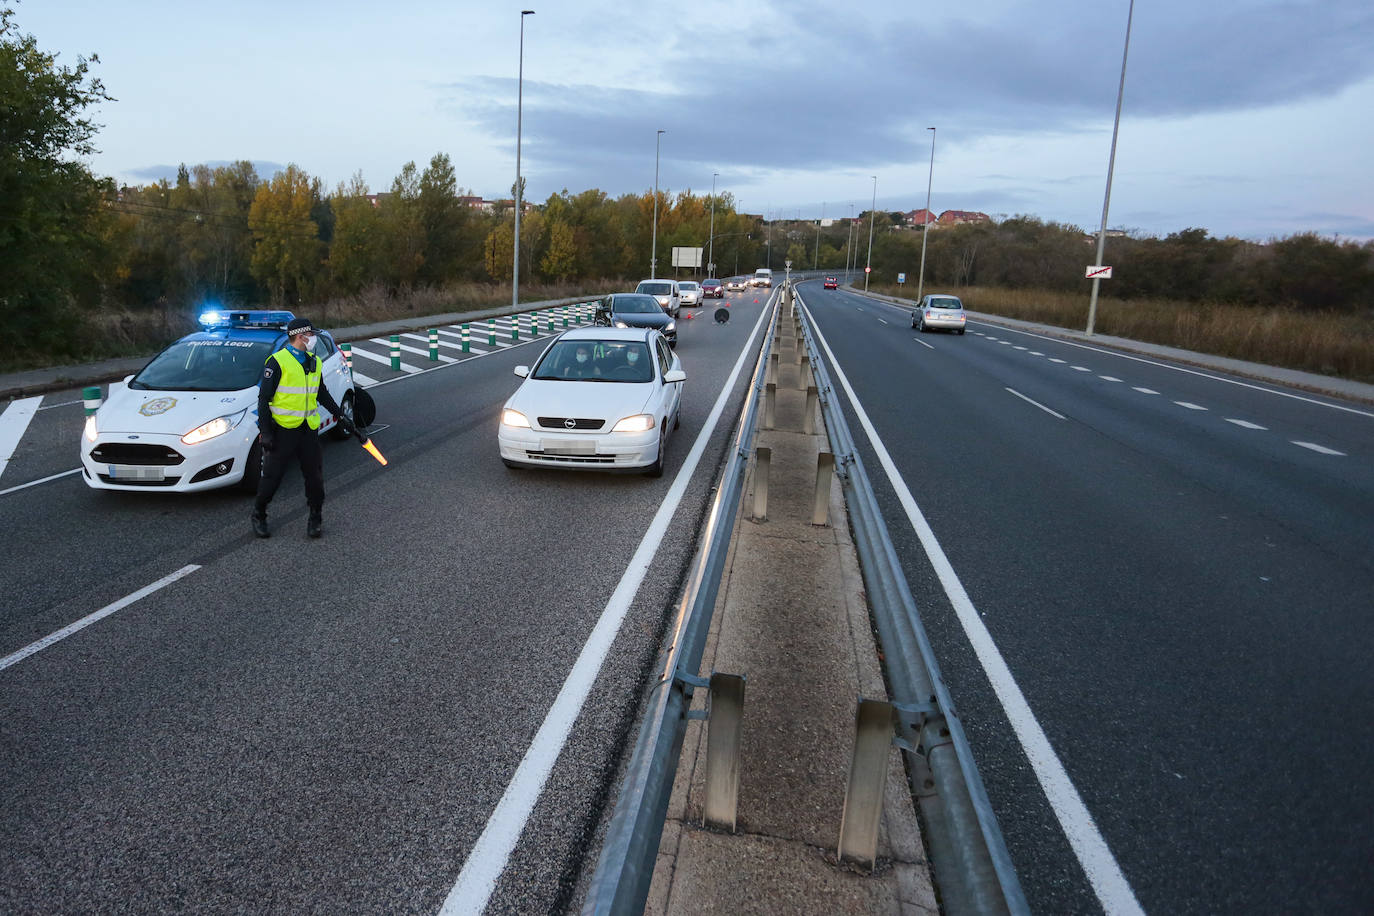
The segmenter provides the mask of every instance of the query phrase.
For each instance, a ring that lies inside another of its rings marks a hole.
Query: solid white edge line
[[[79,473],[82,469],[78,467],[70,470],[8,488],[0,491],[0,496],[4,496],[14,492],[45,483],[64,477]]]
[[[1144,912],[1128,882],[1026,700],[967,593],[882,442],[815,322],[810,323],[830,362],[888,478],[922,544],[1035,773],[1056,816],[1102,907],[1109,914],[1140,914]]]
[[[0,660],[1,671],[101,620],[201,568],[198,564],[189,564],[145,587],[76,621],[61,629],[7,656]]]
[[[1065,416],[1032,399],[1017,391],[1009,387],[1005,388],[1005,390],[1017,397],[1050,414],[1062,420],[1066,420]]]
[[[656,553],[709,440],[713,434],[757,336],[770,310],[766,304],[705,424],[566,679],[504,793],[467,858],[440,911],[441,915],[480,914],[487,904],[553,768]]]

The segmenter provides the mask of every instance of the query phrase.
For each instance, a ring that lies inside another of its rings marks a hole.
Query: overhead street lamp
[[[521,167],[522,102],[523,98],[523,45],[524,17],[534,14],[533,10],[521,10],[518,76],[517,130],[517,148],[516,177],[514,189],[515,216],[514,229],[512,299],[512,308],[518,307],[519,264],[520,223],[522,204]]]
[[[1123,59],[1114,122],[1102,216],[1094,266],[1102,267],[1108,218],[1108,212],[1123,95],[1134,1],[1131,0],[1128,9],[1128,20],[1123,51]],[[1095,274],[1092,280],[1089,315],[1085,334],[1089,336],[1093,336],[1099,288],[1101,277]]]
[[[932,134],[931,148],[930,169],[928,177],[928,189],[927,200],[922,228],[922,251],[920,265],[920,271],[918,275],[918,288],[917,303],[921,302],[922,298],[924,265],[926,253],[926,244],[929,227],[931,195],[931,189],[933,181],[933,163],[936,127],[928,127]]]
[[[719,173],[713,173],[713,180],[711,202],[711,212],[710,227],[708,239],[708,277],[714,277],[715,265],[713,253],[714,229],[714,216],[716,185],[716,181]]]
[[[656,133],[656,147],[653,220],[653,248],[651,256],[651,274],[650,279],[656,279],[656,268],[657,252],[656,241],[657,227],[659,168],[659,152],[661,144],[661,137],[665,130],[660,128]]]
[[[869,277],[871,273],[871,256],[876,205],[876,188],[877,178],[873,175],[873,201],[870,213],[870,232],[868,250],[867,263],[865,275],[865,292],[868,292],[869,282]]]

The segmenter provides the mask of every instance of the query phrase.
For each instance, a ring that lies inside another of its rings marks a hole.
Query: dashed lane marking
[[[1347,454],[1318,444],[1303,441],[1291,440],[1291,444],[1299,446],[1324,455],[1339,456],[1343,457]]]
[[[1017,397],[1029,403],[1045,412],[1062,420],[1066,420],[1065,416],[1009,387],[1004,389]]]
[[[1267,427],[1246,420],[1231,418],[1225,418],[1227,423],[1231,423],[1240,427],[1253,430],[1267,430]]]
[[[1091,372],[1092,370],[1086,367],[1074,365],[1075,366],[1070,367],[1076,371],[1085,372]]]
[[[1207,411],[1206,407],[1194,403],[1182,401],[1174,401],[1173,403],[1190,410],[1201,411]]]
[[[1122,379],[1110,376],[1104,375],[1099,375],[1099,378],[1105,381],[1116,383],[1119,383],[1123,381]]]
[[[1159,395],[1159,392],[1149,388],[1132,386],[1132,390],[1148,395]]]
[[[921,345],[933,350],[936,349],[933,345],[925,341],[918,337],[913,337],[913,341],[914,340]]]
[[[1057,364],[1066,364],[1068,361],[1058,358],[1054,358],[1052,357],[1048,360]]]

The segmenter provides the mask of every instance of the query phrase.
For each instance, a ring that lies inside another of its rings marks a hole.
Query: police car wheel
[[[340,405],[343,416],[354,422],[354,396],[351,391],[344,395]],[[329,433],[334,440],[339,441],[348,439],[350,434],[342,423],[336,423]]]
[[[262,451],[260,442],[255,441],[247,456],[243,476],[240,483],[240,489],[251,492],[256,492],[262,468]]]

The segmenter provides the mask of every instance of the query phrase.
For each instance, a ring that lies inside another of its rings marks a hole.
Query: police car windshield
[[[536,367],[531,377],[538,380],[647,383],[653,380],[653,369],[647,345],[639,341],[599,340],[563,340],[555,343]]]
[[[209,339],[205,340],[182,340],[169,347],[152,360],[130,383],[130,388],[144,390],[237,391],[255,386],[263,366],[273,349],[273,344],[268,341]]]

